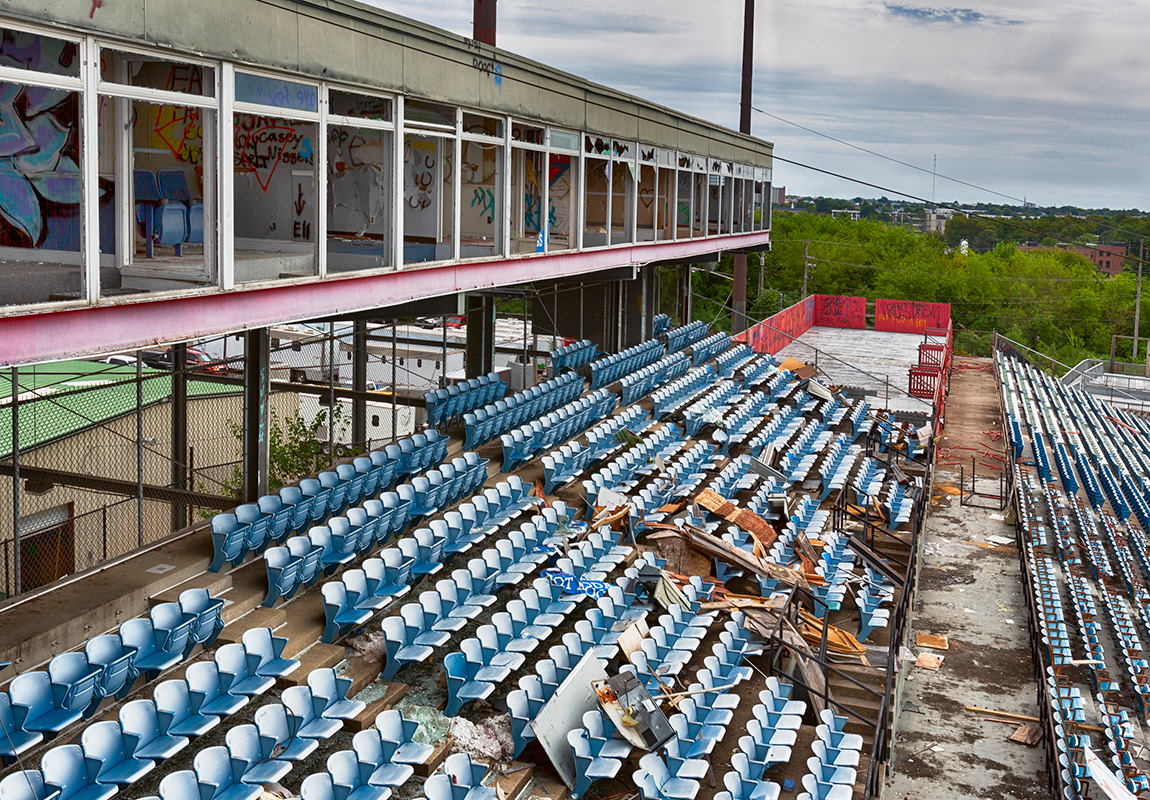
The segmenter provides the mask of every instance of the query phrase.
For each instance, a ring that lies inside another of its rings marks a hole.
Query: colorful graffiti
[[[79,168],[79,94],[64,90],[5,82],[0,84],[0,216],[6,224],[0,230],[0,245],[76,250],[79,246],[79,205],[81,198],[81,178]],[[76,56],[75,45],[55,39],[5,30],[0,46],[0,65],[35,69],[59,74],[68,73]]]
[[[856,329],[864,329],[866,324],[866,299],[862,297],[815,295],[814,325],[819,326]]]
[[[921,334],[928,328],[947,328],[950,322],[950,304],[902,300],[892,300],[878,299],[875,308],[875,330],[882,331]]]
[[[756,353],[776,354],[790,342],[804,333],[814,324],[815,308],[815,298],[812,296],[781,311],[732,339],[749,344]]]

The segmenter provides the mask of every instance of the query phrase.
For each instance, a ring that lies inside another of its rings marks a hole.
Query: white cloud
[[[1149,14],[1142,0],[951,0],[776,0],[759,3],[756,16],[755,104],[785,118],[927,168],[937,153],[940,172],[1043,204],[1150,208],[1150,175],[1144,154],[1150,111],[1145,75],[1150,74],[1150,55],[1140,38]],[[701,4],[694,0],[634,0],[624,5],[597,0],[561,5],[543,0],[500,0],[499,46],[589,79],[731,127],[737,127],[743,3],[735,1]],[[775,142],[777,154],[916,194],[930,193],[931,177],[844,147],[755,114],[752,133]],[[466,0],[371,0],[373,5],[469,36],[472,4]],[[779,163],[775,181],[803,194],[870,195],[871,190]],[[995,196],[938,180],[938,198],[994,201]]]

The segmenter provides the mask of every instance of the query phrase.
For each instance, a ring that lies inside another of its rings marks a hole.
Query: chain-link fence
[[[0,377],[0,600],[26,592],[145,546],[236,504],[243,485],[242,465],[244,334],[232,334],[188,344],[184,369],[172,369],[182,350],[175,348],[23,367]],[[448,317],[393,323],[288,325],[270,328],[271,352],[270,428],[272,489],[324,468],[339,458],[376,448],[411,433],[424,423],[423,393],[465,377],[466,327]],[[515,390],[539,380],[547,352],[557,344],[551,336],[538,340],[532,332],[529,299],[497,304],[495,366]],[[356,348],[364,349],[364,392],[359,392],[354,376]],[[363,403],[362,430],[354,426],[356,402]]]

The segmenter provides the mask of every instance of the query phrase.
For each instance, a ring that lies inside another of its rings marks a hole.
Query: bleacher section
[[[792,696],[792,677],[771,672],[766,635],[738,608],[702,608],[736,591],[784,603],[792,590],[780,577],[798,569],[809,582],[814,613],[879,648],[890,648],[893,611],[903,591],[856,555],[830,507],[841,502],[881,505],[887,531],[912,540],[921,519],[924,481],[890,479],[883,460],[860,443],[873,419],[866,402],[814,397],[773,360],[693,322],[617,354],[602,354],[588,340],[551,352],[552,379],[507,398],[493,375],[427,396],[428,430],[339,464],[211,520],[211,576],[250,575],[249,555],[267,590],[241,612],[224,613],[225,599],[196,588],[53,658],[42,671],[25,671],[0,695],[1,755],[24,762],[0,780],[0,796],[111,796],[149,775],[160,798],[257,797],[262,785],[279,781],[309,799],[390,797],[394,790],[434,800],[493,798],[498,771],[415,740],[417,724],[383,704],[382,690],[405,681],[440,700],[448,718],[506,706],[514,751],[546,764],[531,724],[584,657],[600,659],[610,675],[629,672],[655,696],[686,691],[670,714],[671,738],[652,752],[634,751],[600,709],[585,712],[567,736],[579,797],[604,778],[630,779],[644,798],[694,798],[714,753],[733,753],[716,796],[740,800],[778,797],[784,775],[813,798],[841,797],[887,759],[866,717],[838,703],[820,712]],[[651,546],[661,536],[692,529],[706,530],[745,555],[778,569],[753,575],[717,559],[714,579],[673,575]],[[778,535],[765,545],[741,526],[693,501],[704,488],[755,514]],[[363,681],[345,676],[351,636],[379,641],[380,662]],[[1101,480],[1115,496],[1143,495],[1149,487],[1117,471]],[[905,430],[891,421],[882,445],[913,456]],[[1116,631],[1140,622],[1117,600],[1106,605]],[[1147,554],[1141,540],[1117,574],[1136,576]],[[761,455],[785,478],[767,477],[752,461]],[[652,575],[676,601],[655,604]],[[589,523],[623,503],[614,526]],[[55,735],[80,741],[47,749],[41,743]],[[877,670],[876,685],[886,688],[889,660]],[[1147,514],[1146,505],[1131,500],[1132,519]],[[305,632],[285,636],[288,618]],[[224,738],[200,739],[219,725]]]
[[[1059,777],[1058,796],[1070,799],[1085,797],[1090,786],[1087,751],[1096,756],[1132,794],[1150,791],[1150,779],[1137,732],[1150,707],[1150,668],[1144,658],[1150,596],[1150,564],[1147,560],[1145,528],[1148,518],[1146,424],[1142,419],[1069,388],[1026,363],[999,353],[995,364],[1001,392],[1009,443],[1020,463],[1015,477],[1020,541],[1026,567],[1024,578],[1034,624],[1036,657],[1042,672],[1042,724],[1049,740],[1049,756]]]

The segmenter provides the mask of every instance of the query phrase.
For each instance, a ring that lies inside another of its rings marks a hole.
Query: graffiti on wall
[[[293,166],[311,165],[313,161],[312,139],[299,129],[304,125],[296,125],[290,121],[248,114],[237,114],[235,131],[236,143],[236,170],[240,172],[253,172],[262,190],[267,191],[280,165]]]
[[[776,354],[791,341],[806,332],[814,323],[815,298],[812,296],[781,311],[733,338],[736,341],[745,342],[757,353]]]
[[[862,297],[815,295],[814,325],[819,326],[856,329],[864,329],[866,320],[866,300]]]
[[[3,82],[0,86],[0,216],[4,223],[0,230],[0,245],[75,250],[79,247],[79,206],[81,195],[79,164],[79,94],[65,90]],[[0,65],[59,73],[67,72],[78,55],[74,44],[50,38],[6,30],[0,43]]]
[[[950,304],[902,300],[894,300],[878,299],[875,305],[875,330],[882,331],[923,334],[927,328],[947,328],[950,322]]]

